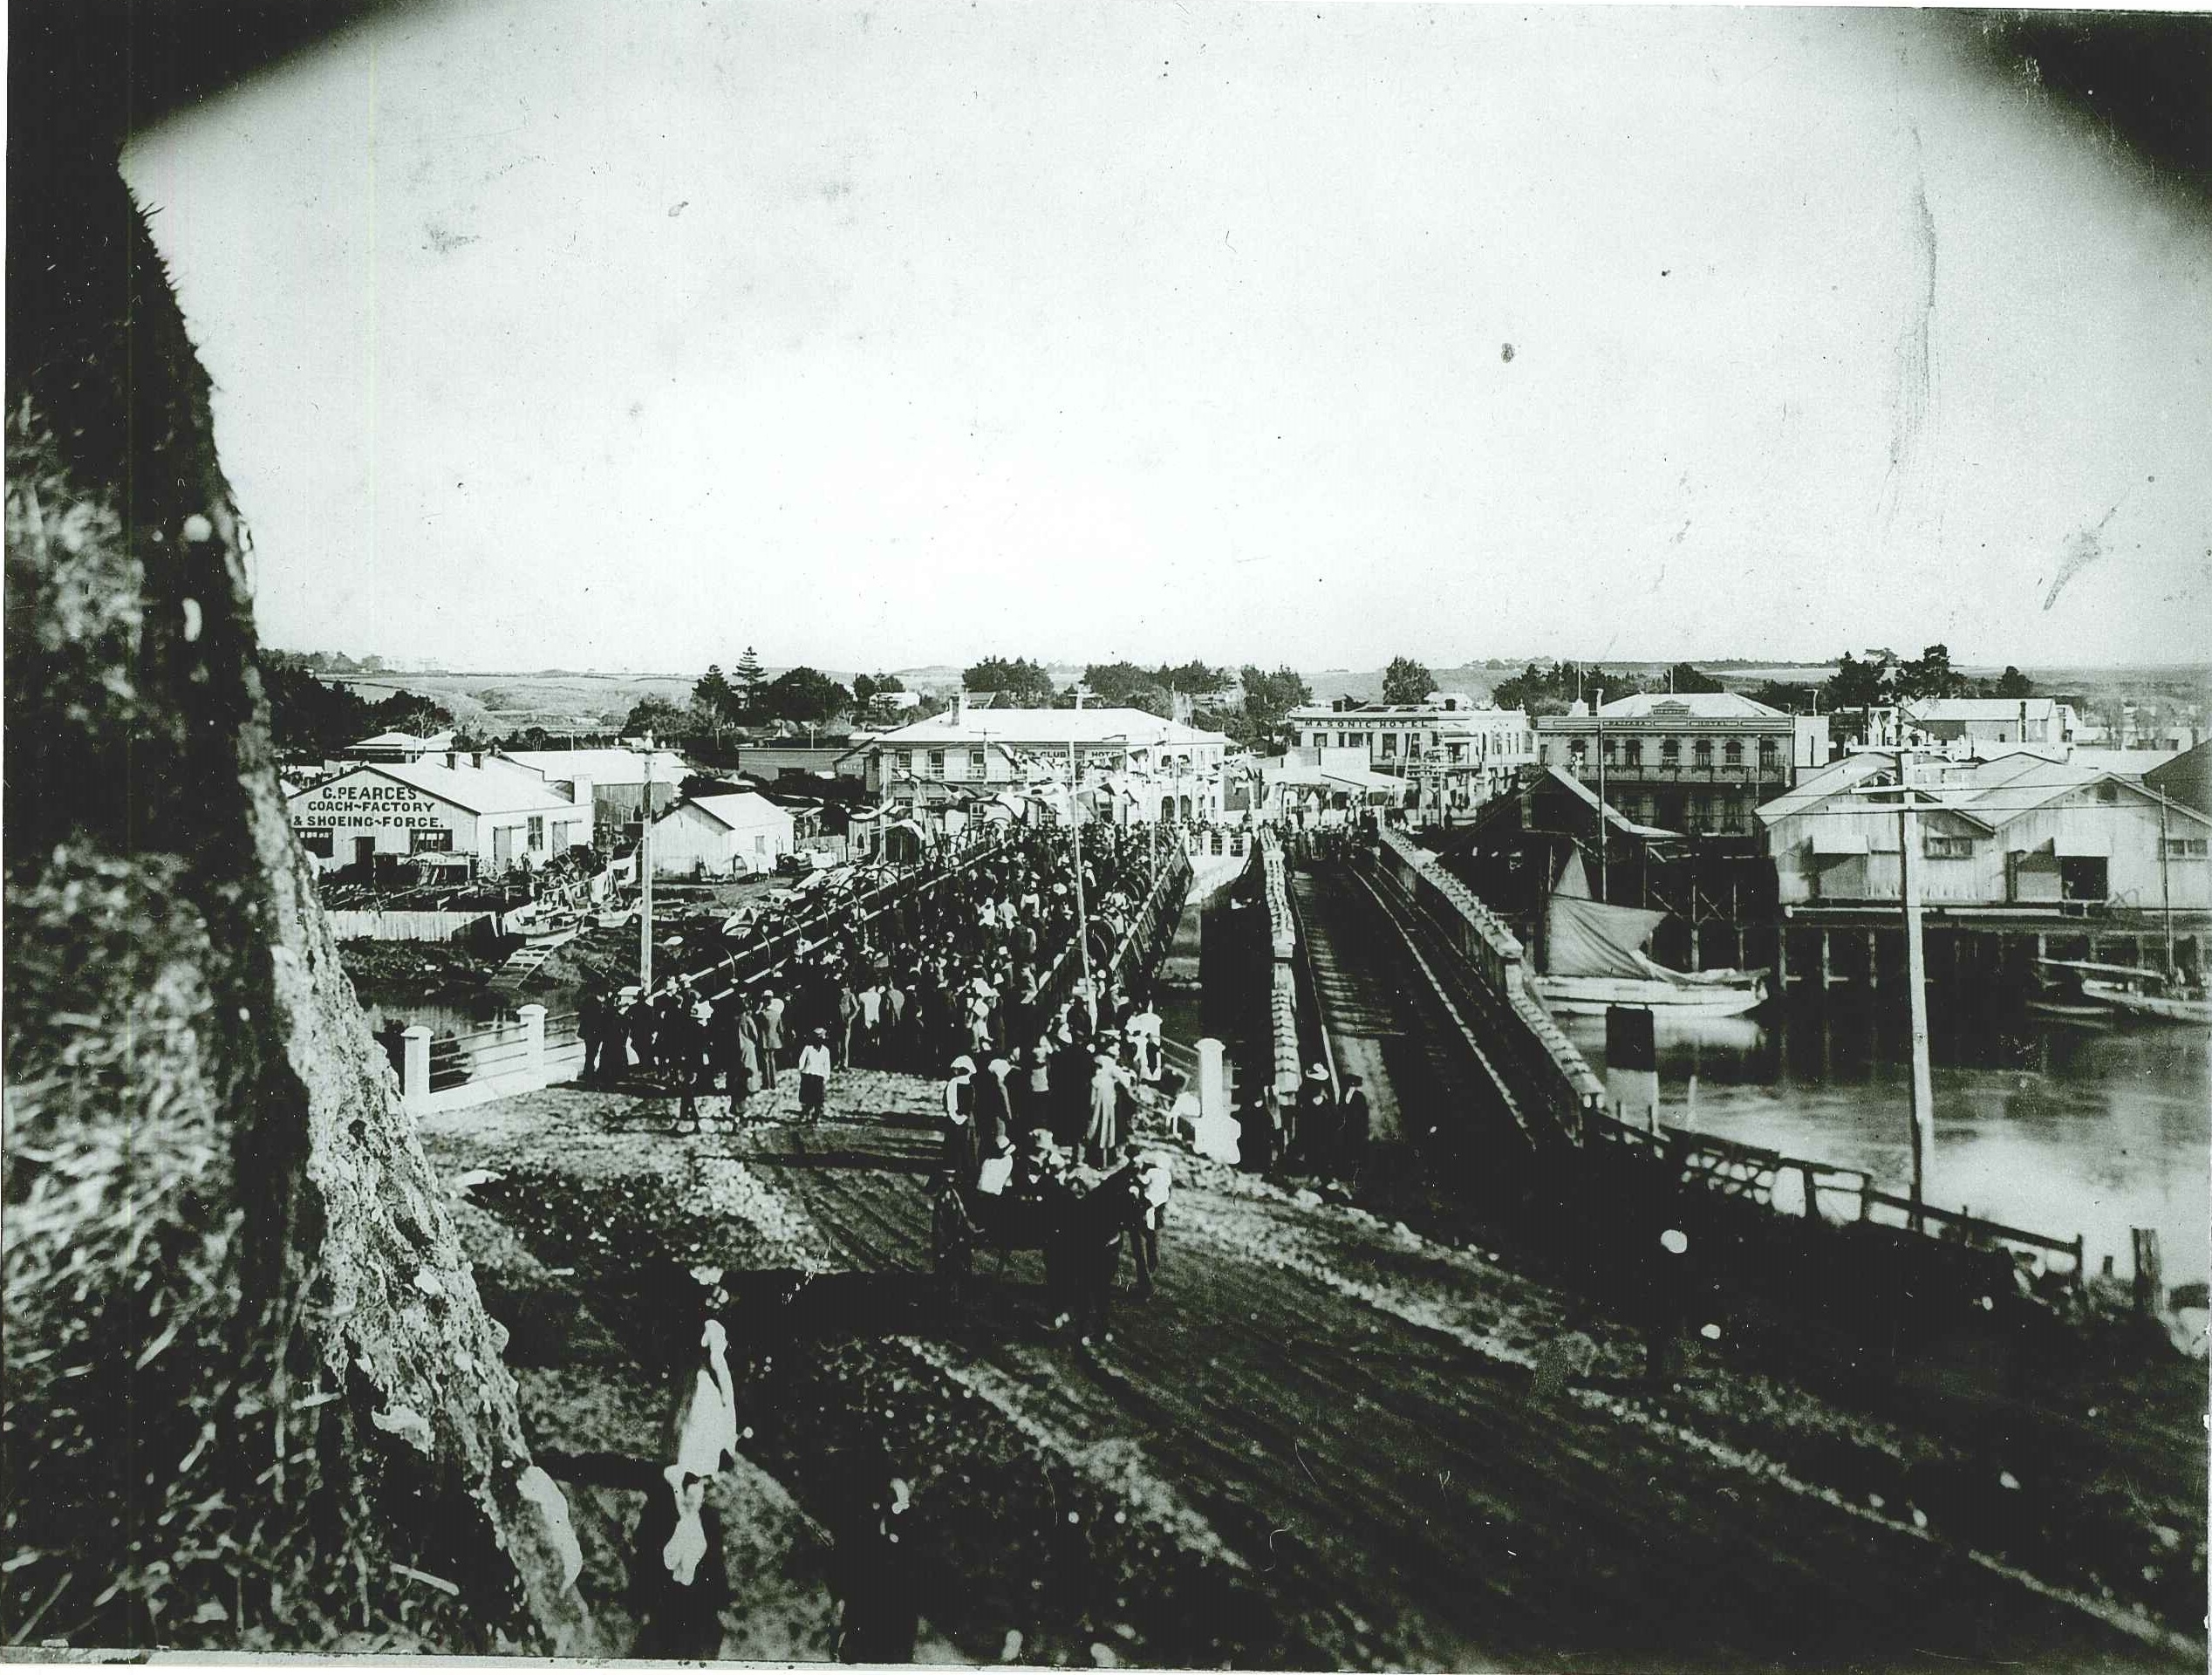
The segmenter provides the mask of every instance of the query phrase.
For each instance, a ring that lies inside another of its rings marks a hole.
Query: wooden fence
[[[325,916],[334,935],[339,941],[356,940],[444,942],[496,936],[496,916],[487,911],[338,909],[327,910]]]

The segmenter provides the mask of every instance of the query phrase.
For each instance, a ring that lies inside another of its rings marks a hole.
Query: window
[[[968,764],[970,777],[980,778],[987,777],[987,752],[985,749],[974,748],[968,751]]]
[[[1609,763],[1616,761],[1617,749],[1616,741],[1609,737],[1605,739],[1602,743],[1601,753],[1603,759]]]
[[[334,832],[327,828],[300,831],[297,835],[305,851],[311,855],[324,858],[334,858]]]
[[[1758,748],[1759,766],[1763,769],[1772,769],[1777,765],[1778,758],[1778,741],[1771,736],[1760,738]]]
[[[1693,752],[1696,766],[1701,769],[1710,769],[1712,764],[1712,744],[1710,740],[1702,738],[1696,741],[1693,747]]]
[[[1740,766],[1744,759],[1744,749],[1741,740],[1731,739],[1725,742],[1724,749],[1724,762],[1730,766]]]
[[[1744,831],[1743,798],[1738,795],[1731,791],[1723,795],[1719,801],[1719,830],[1725,833],[1739,833]]]
[[[1971,859],[1975,840],[1970,836],[1929,832],[1924,834],[1923,852],[1928,859]]]
[[[2206,859],[2212,851],[2212,840],[2202,838],[2168,838],[2166,841],[2166,856],[2173,859]]]
[[[1678,765],[1680,755],[1680,741],[1669,736],[1662,741],[1661,749],[1662,762],[1670,767]]]
[[[1397,735],[1394,733],[1385,731],[1382,735],[1381,755],[1386,759],[1393,759],[1396,756]]]
[[[528,817],[528,847],[533,851],[542,851],[544,846],[545,832],[545,818],[541,816],[532,816]]]
[[[942,777],[946,770],[946,752],[942,748],[928,751],[928,771],[932,776]]]
[[[1641,767],[1643,760],[1643,742],[1637,738],[1632,738],[1625,742],[1623,749],[1625,762],[1629,767]]]
[[[429,828],[418,827],[410,830],[410,848],[413,852],[451,852],[454,845],[454,834],[450,829],[436,827]]]

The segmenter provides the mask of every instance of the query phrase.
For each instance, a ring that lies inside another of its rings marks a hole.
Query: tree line
[[[402,690],[372,701],[344,684],[325,683],[297,662],[264,660],[260,673],[270,707],[274,745],[281,757],[324,760],[364,738],[392,729],[424,736],[454,726],[452,712],[434,699]]]

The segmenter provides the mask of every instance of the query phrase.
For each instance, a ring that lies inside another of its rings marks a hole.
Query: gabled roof
[[[2212,818],[2168,799],[2127,775],[2067,761],[2031,748],[1964,762],[1922,760],[1915,770],[1914,785],[1923,810],[1941,810],[1994,832],[2059,800],[2107,783],[2134,797],[2165,804],[2175,812],[2209,825]],[[1861,789],[1879,789],[1867,782],[1881,777],[1895,795],[1895,758],[1881,751],[1860,752],[1826,768],[1758,810],[1760,820],[1770,826],[1791,816],[1815,811],[1823,804]]]
[[[389,730],[356,742],[348,749],[406,749],[430,751],[451,749],[454,735],[450,729],[429,735],[415,735],[399,730]]]
[[[1873,775],[1894,766],[1894,760],[1872,751],[1854,752],[1801,778],[1792,789],[1761,805],[1755,811],[1758,818],[1769,824],[1813,807]]]
[[[539,776],[488,757],[485,768],[448,767],[441,761],[364,763],[331,781],[299,793],[307,796],[347,780],[379,776],[475,815],[570,810],[577,805]]]
[[[504,759],[534,769],[550,779],[589,779],[595,787],[679,783],[688,770],[680,754],[672,750],[636,751],[617,748],[568,749],[517,750],[502,752]]]
[[[1193,728],[1131,708],[1102,708],[1080,709],[994,708],[981,711],[972,708],[965,717],[950,710],[880,734],[869,745],[907,749],[995,743],[1049,749],[1057,743],[1064,755],[1066,743],[1125,743],[1132,749],[1164,745],[1227,745],[1225,735]]]
[[[2047,696],[2019,699],[1976,698],[1933,698],[1906,701],[1901,707],[1904,714],[1919,721],[2017,721],[2024,711],[2030,719],[2048,720],[2061,706],[2058,701]]]
[[[1734,692],[1682,694],[1649,693],[1630,694],[1605,703],[1597,713],[1603,717],[1678,717],[1701,719],[1783,718],[1787,713]]]
[[[674,817],[687,809],[698,810],[725,827],[735,831],[789,823],[789,812],[757,794],[741,792],[686,799],[656,821]]]
[[[1594,811],[1601,811],[1605,821],[1617,829],[1635,836],[1654,839],[1676,838],[1683,835],[1679,832],[1632,822],[1608,803],[1601,803],[1592,789],[1560,767],[1551,766],[1545,769],[1546,776],[1574,796]]]

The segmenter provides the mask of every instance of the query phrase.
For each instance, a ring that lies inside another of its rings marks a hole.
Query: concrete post
[[[1223,1043],[1213,1037],[1203,1037],[1196,1043],[1198,1062],[1198,1078],[1201,1117],[1207,1119],[1225,1118],[1230,1114]]]
[[[403,1055],[402,1084],[403,1104],[410,1107],[418,1106],[428,1096],[430,1078],[430,1051],[434,1032],[427,1026],[418,1024],[408,1027],[402,1033]]]
[[[525,1048],[522,1069],[534,1075],[543,1073],[545,1061],[545,1022],[548,1009],[541,1004],[530,1003],[518,1008],[517,1015],[522,1026]]]

